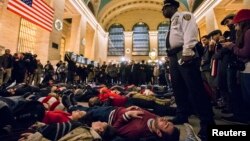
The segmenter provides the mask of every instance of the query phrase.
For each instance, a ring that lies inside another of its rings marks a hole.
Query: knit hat
[[[179,8],[180,5],[179,2],[178,2],[174,0],[164,0],[164,6],[176,6],[176,8]]]
[[[234,23],[238,23],[248,20],[250,20],[250,10],[248,9],[243,9],[239,11],[236,15],[233,20]]]
[[[64,108],[63,104],[60,102],[60,100],[52,96],[48,96],[46,97],[42,97],[37,100],[42,103],[46,109],[50,111],[59,110],[63,110]]]

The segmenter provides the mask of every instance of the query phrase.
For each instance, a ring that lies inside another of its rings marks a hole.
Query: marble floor
[[[215,118],[216,125],[237,125],[241,123],[235,123],[227,121],[221,119],[221,116],[231,116],[229,115],[225,115],[220,112],[220,110],[216,109],[214,109],[214,114],[215,114],[214,118]],[[191,116],[189,119],[189,124],[193,126],[195,133],[198,133],[200,128],[199,123],[199,119],[195,116]],[[180,130],[181,134],[180,139],[180,141],[185,141],[186,135],[185,126],[183,125],[177,125],[177,126]],[[173,117],[168,117],[171,118]]]

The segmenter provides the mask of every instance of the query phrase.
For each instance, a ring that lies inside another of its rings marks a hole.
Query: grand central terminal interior
[[[216,138],[211,138],[212,128],[221,125],[234,125],[238,126],[250,124],[250,4],[250,0],[0,0],[0,140],[7,141],[45,141],[49,140],[116,141],[138,140],[145,141],[155,140],[172,141],[203,141],[216,140]],[[213,136],[220,135],[218,130],[218,134],[214,132]]]

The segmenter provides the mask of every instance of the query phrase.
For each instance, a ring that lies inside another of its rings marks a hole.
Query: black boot
[[[64,108],[69,109],[70,105],[71,107],[72,105],[70,101],[69,96],[65,95],[63,95],[62,98],[62,104],[66,107]]]
[[[72,92],[69,96],[69,99],[71,103],[71,105],[77,105],[77,102],[74,97],[75,96]]]

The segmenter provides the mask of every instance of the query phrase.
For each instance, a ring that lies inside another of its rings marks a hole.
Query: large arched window
[[[132,55],[141,55],[145,56],[149,55],[149,29],[148,25],[142,22],[135,24],[133,28],[133,46]]]
[[[159,24],[158,29],[158,56],[164,56],[168,55],[166,53],[166,37],[169,30],[169,24],[167,22],[163,22]]]
[[[125,46],[124,37],[124,27],[120,24],[114,24],[109,28],[109,32],[108,47],[108,56],[124,56],[124,50]]]

